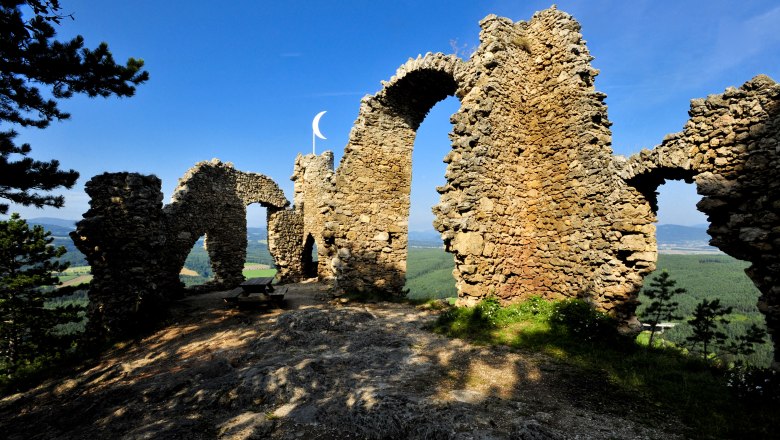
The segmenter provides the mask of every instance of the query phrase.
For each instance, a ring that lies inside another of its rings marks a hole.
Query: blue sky
[[[59,30],[61,38],[82,34],[91,48],[106,40],[118,61],[131,56],[144,59],[151,78],[132,99],[90,99],[77,96],[61,105],[73,117],[43,130],[21,130],[19,141],[32,143],[34,159],[59,159],[64,167],[77,169],[82,176],[61,210],[41,210],[11,206],[26,217],[51,216],[78,220],[88,207],[82,184],[101,172],[131,171],[160,176],[166,203],[181,176],[198,161],[217,158],[234,163],[241,170],[266,174],[279,183],[291,200],[293,187],[289,179],[296,154],[311,152],[311,120],[318,111],[328,110],[319,127],[328,140],[318,140],[318,152],[329,149],[340,159],[363,95],[374,94],[406,59],[428,52],[453,53],[453,46],[472,48],[478,44],[479,20],[491,13],[523,21],[552,3],[536,1],[397,1],[386,3],[363,1],[230,1],[167,1],[99,2],[61,0],[64,12],[73,13],[75,21],[65,20]],[[659,143],[665,134],[679,131],[687,119],[689,100],[739,85],[761,72],[780,81],[780,5],[775,1],[558,1],[558,8],[573,15],[580,23],[599,74],[595,88],[607,94],[615,154],[628,155]],[[448,150],[449,115],[457,111],[458,101],[451,97],[436,106],[420,128],[414,152],[411,230],[432,229],[430,207],[439,201],[434,187],[444,183],[442,159]],[[693,207],[698,198],[692,186],[667,184],[661,191],[660,223],[697,224],[707,221]],[[251,207],[249,215],[250,227],[266,224],[262,210]]]

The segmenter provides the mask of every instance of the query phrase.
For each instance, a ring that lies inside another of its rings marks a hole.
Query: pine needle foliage
[[[685,288],[675,288],[676,281],[671,278],[668,272],[664,271],[652,279],[649,289],[645,289],[644,293],[648,298],[652,300],[641,316],[645,323],[650,324],[650,334],[648,348],[652,348],[654,337],[658,329],[658,325],[663,322],[682,319],[682,317],[675,314],[680,303],[671,300],[673,297],[687,293]]]
[[[72,188],[79,175],[75,170],[60,170],[58,160],[38,161],[26,156],[32,151],[29,144],[15,145],[14,140],[18,133],[5,124],[45,129],[54,120],[66,120],[71,116],[59,108],[59,100],[70,98],[76,94],[107,97],[111,96],[128,97],[134,94],[135,86],[146,81],[150,75],[142,70],[143,60],[131,58],[124,65],[116,64],[106,42],[94,49],[84,48],[84,37],[78,36],[68,41],[57,41],[55,28],[64,18],[73,19],[73,14],[62,14],[59,0],[1,0],[0,5],[0,125],[0,197],[25,206],[63,206],[64,197],[39,193],[61,187]],[[8,212],[9,204],[0,204],[0,215]]]
[[[53,301],[62,297],[63,293],[51,287],[59,282],[53,273],[65,271],[68,265],[55,260],[65,253],[65,247],[53,247],[51,234],[40,226],[29,227],[15,212],[8,221],[0,221],[0,373],[7,379],[28,365],[57,358],[70,349],[74,341],[74,335],[65,335],[57,331],[57,327],[80,321],[83,307],[71,304],[61,307],[50,307]]]

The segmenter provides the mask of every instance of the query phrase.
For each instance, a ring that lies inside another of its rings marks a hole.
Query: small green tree
[[[755,346],[764,343],[767,333],[765,330],[754,323],[750,327],[745,334],[737,336],[736,338],[731,340],[728,345],[724,347],[726,353],[732,356],[748,356],[756,353]],[[737,361],[737,363],[741,363],[743,361]]]
[[[674,314],[680,303],[671,300],[674,296],[686,293],[686,289],[682,288],[674,288],[676,284],[675,280],[671,279],[669,273],[664,270],[661,274],[655,277],[650,284],[650,288],[645,290],[644,294],[653,301],[648,306],[641,315],[644,321],[651,326],[648,347],[653,347],[653,342],[657,327],[661,322],[682,319],[682,316],[678,316]]]
[[[706,360],[709,356],[709,349],[714,345],[723,345],[729,337],[719,329],[719,324],[727,325],[729,322],[725,316],[731,313],[733,307],[724,307],[717,298],[711,301],[704,299],[695,307],[692,319],[687,322],[692,326],[693,334],[685,339],[692,343],[691,350],[693,351],[698,344],[702,343],[702,357]]]
[[[3,365],[3,373],[11,374],[26,362],[53,356],[72,342],[72,337],[57,334],[55,326],[80,320],[78,314],[84,307],[72,305],[61,307],[47,307],[47,302],[62,295],[55,289],[42,287],[59,284],[59,279],[52,273],[64,271],[68,265],[54,260],[65,253],[65,247],[53,247],[51,234],[40,226],[29,227],[15,212],[8,221],[0,221],[0,361]]]

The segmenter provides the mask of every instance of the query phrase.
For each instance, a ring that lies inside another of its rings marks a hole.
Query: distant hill
[[[67,228],[71,230],[75,229],[76,220],[72,220],[56,218],[48,217],[38,217],[34,218],[26,219],[28,224],[50,225],[57,226]]]
[[[706,232],[707,226],[687,226],[668,224],[661,225],[657,225],[657,240],[659,244],[673,244],[697,242],[708,244],[710,237]]]
[[[267,240],[268,233],[266,228],[254,227],[248,227],[247,230],[248,240]]]
[[[68,237],[69,233],[75,229],[75,221],[46,217],[37,218],[25,219],[29,225],[40,225],[46,230],[51,232],[52,236],[57,237]]]
[[[660,248],[691,247],[705,249],[716,249],[709,246],[710,238],[706,231],[708,225],[700,225],[688,226],[669,224],[657,225],[657,241]],[[69,232],[75,229],[75,220],[46,217],[35,217],[27,220],[28,224],[39,225],[52,232],[54,237],[68,237]],[[439,248],[443,246],[439,233],[433,230],[409,231],[409,243],[410,247]],[[249,241],[256,243],[262,240],[267,240],[268,230],[262,227],[248,227],[247,232]],[[67,238],[65,245],[71,250]]]
[[[408,238],[409,246],[416,247],[435,248],[439,248],[443,246],[443,242],[441,238],[441,234],[433,230],[429,230],[425,231],[409,231]]]

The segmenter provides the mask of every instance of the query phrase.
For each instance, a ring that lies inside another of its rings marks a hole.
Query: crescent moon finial
[[[312,128],[314,135],[321,139],[326,140],[326,136],[325,138],[320,131],[319,126],[319,122],[321,118],[327,111],[322,111],[315,116],[312,123]]]

